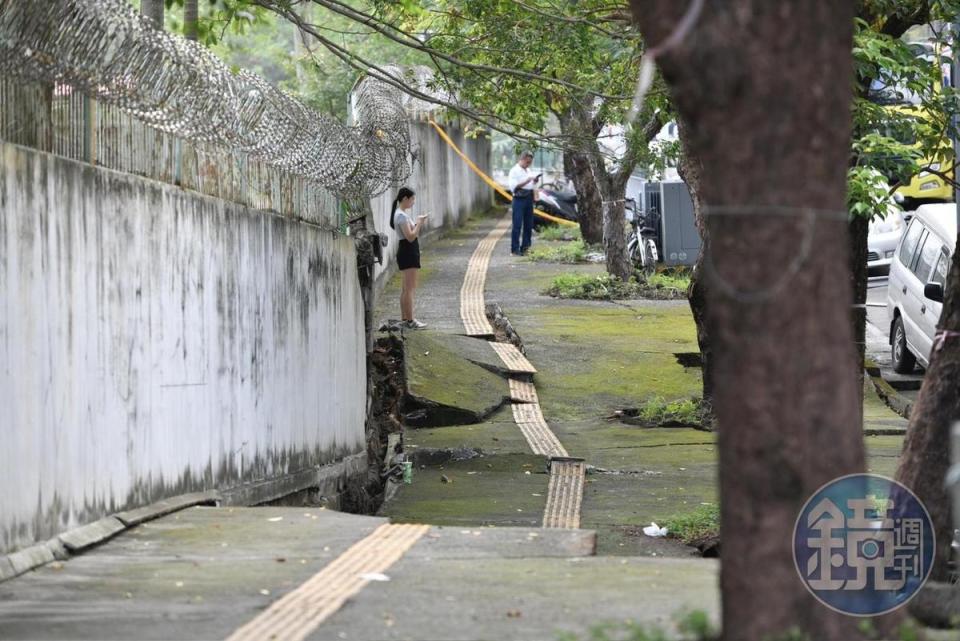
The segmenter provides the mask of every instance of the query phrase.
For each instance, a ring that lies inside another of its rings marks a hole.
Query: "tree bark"
[[[156,27],[162,30],[164,27],[164,0],[141,0],[141,13],[151,20]]]
[[[688,126],[687,143],[703,168],[700,195],[707,207],[706,326],[714,351],[714,408],[719,426],[720,481],[724,558],[721,570],[723,636],[731,641],[773,638],[795,629],[818,641],[856,639],[857,621],[819,605],[798,576],[792,556],[793,525],[805,501],[823,484],[839,476],[863,471],[865,462],[849,309],[852,294],[849,279],[835,276],[847,271],[846,172],[850,135],[853,3],[830,0],[732,0],[706,3],[692,32],[657,59],[678,111]],[[668,0],[630,0],[647,43],[662,43],[673,32],[688,4]],[[799,254],[804,235],[809,235],[811,251]]]
[[[606,269],[610,275],[625,281],[633,275],[634,269],[627,251],[627,236],[624,195],[627,182],[616,175],[609,175],[603,166],[603,159],[597,154],[590,159],[594,177],[597,181],[602,199],[603,223],[603,241],[605,253]]]
[[[960,336],[951,333],[942,343],[941,347],[932,351],[930,360],[918,398],[912,409],[908,431],[896,478],[913,491],[926,507],[932,519],[936,535],[936,558],[931,578],[940,581],[947,580],[953,533],[950,498],[944,483],[949,465],[951,424],[960,419]],[[953,255],[951,268],[946,283],[945,296],[937,331],[960,332],[960,245]]]
[[[577,192],[577,204],[578,220],[583,238],[586,243],[593,245],[603,243],[603,216],[602,199],[590,168],[589,160],[582,154],[572,152],[571,159],[572,173],[571,177]]]
[[[199,36],[199,13],[198,0],[185,0],[184,5],[184,34],[187,40],[197,41]]]
[[[571,178],[577,193],[577,213],[582,237],[586,243],[594,245],[603,243],[603,218],[602,199],[587,156],[578,150],[567,148],[564,152],[565,170]],[[563,134],[575,137],[585,135],[590,128],[589,117],[571,108],[556,113]],[[579,115],[580,121],[575,120]]]
[[[854,335],[854,341],[856,348],[858,380],[862,407],[865,358],[866,324],[867,320],[866,305],[868,284],[867,253],[868,248],[867,241],[869,225],[869,220],[856,215],[849,223],[849,236],[851,245],[850,260],[850,269],[853,292],[853,305],[851,311],[851,319]]]
[[[687,125],[678,118],[678,132],[682,150],[678,165],[678,173],[687,186],[690,193],[694,211],[695,223],[701,239],[701,247],[692,273],[690,286],[687,293],[689,304],[696,328],[698,345],[701,353],[702,395],[704,401],[712,406],[713,386],[713,352],[706,321],[707,305],[704,258],[706,254],[709,238],[703,215],[703,205],[701,197],[702,168],[699,162],[692,154],[686,141],[686,133]]]

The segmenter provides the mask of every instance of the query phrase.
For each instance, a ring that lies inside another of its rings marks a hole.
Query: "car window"
[[[921,282],[927,282],[934,264],[937,260],[938,256],[941,252],[942,244],[932,233],[926,233],[921,245],[913,272]]]
[[[899,253],[899,261],[908,268],[910,268],[920,236],[924,229],[917,219],[913,219],[901,243]]]
[[[942,247],[938,260],[932,273],[929,281],[933,283],[938,283],[943,286],[945,282],[950,260],[949,256],[945,247]]]

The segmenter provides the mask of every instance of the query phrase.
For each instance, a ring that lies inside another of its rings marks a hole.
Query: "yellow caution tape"
[[[467,164],[480,178],[503,197],[512,202],[513,198],[511,194],[505,190],[497,183],[479,168],[468,156],[463,153],[443,129],[432,119],[428,121],[437,131],[442,138]],[[573,226],[578,226],[577,222],[567,220],[556,217],[546,213],[539,209],[535,208],[534,213],[544,219],[564,225]]]

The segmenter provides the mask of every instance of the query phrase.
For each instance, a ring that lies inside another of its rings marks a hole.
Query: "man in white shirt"
[[[540,177],[529,171],[529,167],[533,160],[533,154],[529,151],[523,151],[517,163],[509,172],[509,186],[513,194],[512,209],[511,253],[518,256],[525,254],[531,243],[533,220],[533,209],[535,186]]]

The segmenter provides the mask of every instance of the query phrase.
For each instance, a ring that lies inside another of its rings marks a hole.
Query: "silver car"
[[[888,281],[887,304],[891,324],[889,337],[894,370],[903,374],[911,373],[918,362],[922,367],[927,367],[942,306],[945,282],[957,237],[957,209],[954,203],[921,205],[917,210],[893,257]]]
[[[888,271],[897,246],[906,227],[903,212],[895,205],[890,205],[885,218],[875,218],[870,222],[867,241],[868,245],[867,264],[868,272],[879,272],[884,273]]]

